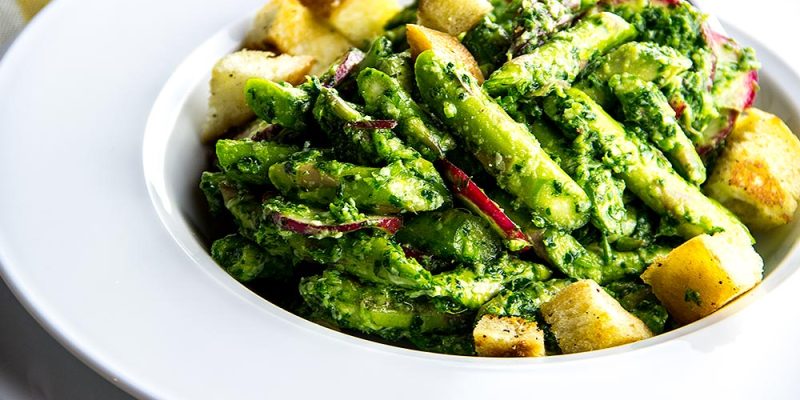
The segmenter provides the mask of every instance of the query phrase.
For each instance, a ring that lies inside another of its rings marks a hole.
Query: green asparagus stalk
[[[605,108],[613,104],[614,97],[608,86],[608,82],[613,76],[625,73],[629,73],[646,82],[653,82],[657,87],[662,87],[679,75],[692,67],[692,61],[672,48],[651,43],[637,42],[632,42],[621,45],[603,57],[590,64],[580,76],[574,86],[583,91],[599,104]]]
[[[383,168],[364,167],[346,163],[326,160],[321,152],[313,150],[298,154],[285,162],[273,165],[269,172],[270,180],[284,195],[323,206],[326,206],[338,199],[353,199],[359,210],[381,214],[394,214],[404,212],[417,212],[434,210],[450,202],[449,194],[441,179],[432,182],[411,169],[403,161],[396,161]]]
[[[233,140],[223,139],[216,142],[216,154],[220,167],[227,177],[243,183],[262,185],[269,184],[268,172],[270,167],[275,164],[286,160],[293,154],[301,150],[297,147],[289,145],[284,145],[272,142],[260,142],[248,140]]]
[[[272,211],[269,201],[265,204],[244,189],[225,188],[223,192],[226,206],[233,215],[240,228],[240,233],[260,246],[271,256],[290,260],[291,264],[296,264],[302,261],[329,265],[369,282],[395,285],[400,287],[421,290],[429,289],[432,281],[431,274],[413,259],[406,257],[402,248],[385,236],[375,236],[357,233],[345,236],[340,239],[325,238],[320,240],[282,229],[274,220],[265,218]]]
[[[247,81],[245,88],[245,97],[248,105],[260,119],[275,124],[291,129],[302,131],[308,128],[311,117],[310,112],[314,97],[312,87],[308,82],[296,88],[285,82],[280,83],[262,79],[255,78]]]
[[[517,290],[504,289],[480,308],[476,319],[480,319],[484,315],[509,316],[517,316],[532,320],[536,319],[540,306],[548,301],[563,288],[569,285],[573,281],[566,279],[551,279],[551,280],[540,282],[533,282],[527,286]]]
[[[572,27],[556,34],[547,42],[536,48],[530,53],[513,59],[494,72],[484,84],[484,88],[493,96],[509,94],[524,97],[538,97],[546,95],[554,88],[568,86],[593,57],[630,40],[636,35],[636,29],[621,18],[611,13],[600,13],[584,18]]]
[[[579,89],[571,88],[564,91],[564,97],[550,96],[545,100],[545,112],[567,131],[583,135],[596,137],[597,144],[602,148],[613,169],[625,180],[627,187],[652,209],[660,214],[668,216],[680,222],[679,233],[687,239],[703,233],[711,234],[725,232],[748,243],[753,241],[747,229],[735,216],[719,204],[703,195],[698,187],[690,184],[677,173],[659,151],[635,136],[630,134],[595,102]]]
[[[321,310],[330,315],[335,322],[342,327],[380,336],[390,340],[397,340],[423,334],[456,332],[465,329],[470,321],[471,314],[452,314],[441,311],[428,301],[418,298],[411,298],[401,290],[388,286],[375,286],[361,283],[337,271],[327,270],[321,275],[304,278],[300,284],[300,292],[305,301],[313,308]]]
[[[257,278],[272,279],[284,279],[292,275],[291,263],[287,263],[285,259],[272,256],[255,243],[237,234],[232,234],[213,242],[211,249],[211,257],[227,272],[238,281],[248,282]]]
[[[639,281],[619,281],[608,284],[605,288],[612,296],[616,298],[625,309],[644,322],[655,335],[664,332],[667,320],[669,316],[665,308],[655,296],[649,286]]]
[[[417,82],[422,96],[431,109],[455,132],[465,140],[470,150],[497,180],[499,185],[516,196],[519,201],[531,208],[538,218],[552,225],[567,229],[574,229],[584,225],[588,219],[588,212],[591,205],[586,194],[541,148],[535,138],[520,124],[516,122],[482,90],[463,68],[445,60],[433,51],[427,51],[419,55],[415,66]]]
[[[558,134],[543,121],[538,121],[529,125],[530,130],[539,142],[544,150],[583,188],[592,203],[592,223],[599,229],[609,235],[625,235],[630,234],[626,220],[626,207],[623,199],[624,183],[613,176],[610,170],[586,153],[579,154]]]
[[[451,209],[446,211],[422,214],[408,221],[402,229],[396,235],[397,240],[414,248],[443,259],[469,264],[481,262],[489,262],[497,257],[502,246],[500,238],[483,219],[468,212],[457,209]]]
[[[455,147],[455,142],[451,136],[439,128],[433,118],[423,111],[413,98],[400,84],[397,80],[382,72],[374,69],[368,68],[361,72],[358,77],[359,90],[366,103],[366,110],[371,114],[394,120],[398,123],[397,132],[415,149],[430,161],[444,157],[445,153]]]
[[[511,49],[514,55],[521,55],[530,53],[539,46],[551,35],[570,23],[582,13],[597,4],[597,0],[522,0],[516,27],[513,32],[514,38]]]
[[[459,267],[452,271],[441,273],[433,276],[433,283],[430,289],[414,292],[414,295],[426,295],[432,297],[444,297],[449,298],[469,309],[476,309],[489,300],[506,287],[511,287],[516,283],[547,280],[551,277],[552,272],[543,265],[522,260],[508,255],[504,256],[494,262],[476,264],[470,267],[464,266]]]
[[[667,99],[655,84],[644,81],[630,74],[624,74],[613,77],[608,84],[621,103],[624,111],[626,122],[638,125],[653,144],[666,155],[673,165],[687,180],[696,185],[702,184],[706,177],[706,169],[692,142],[680,126],[676,118],[676,114],[669,104]]]

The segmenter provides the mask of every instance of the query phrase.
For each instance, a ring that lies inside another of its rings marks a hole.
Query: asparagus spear
[[[614,251],[609,248],[596,245],[584,247],[581,243],[569,234],[548,229],[543,235],[543,244],[546,257],[556,268],[569,277],[575,279],[591,279],[601,284],[612,282],[623,278],[640,274],[659,256],[665,256],[671,249],[657,245],[646,246],[633,251],[626,252]]]
[[[549,125],[540,120],[529,125],[531,133],[535,136],[543,148],[584,190],[592,203],[592,223],[599,229],[609,235],[624,235],[631,234],[627,231],[626,216],[626,207],[623,199],[624,183],[613,176],[610,170],[586,153],[579,154],[558,134],[551,129]]]
[[[588,66],[574,86],[583,91],[604,108],[610,107],[614,98],[608,87],[608,82],[613,76],[624,73],[629,73],[646,82],[652,82],[661,88],[680,74],[692,68],[692,61],[672,48],[651,43],[639,42],[630,42],[620,46]]]
[[[668,2],[612,2],[608,8],[613,12],[621,15],[634,25],[640,33],[640,40],[670,47],[691,59],[693,63],[692,68],[671,79],[664,88],[671,105],[675,108],[684,131],[692,137],[699,139],[710,123],[718,117],[715,102],[710,90],[712,86],[716,68],[715,58],[705,34],[706,16],[687,1],[680,1],[673,4]]]
[[[365,281],[374,283],[392,285],[402,288],[422,290],[427,290],[433,284],[432,275],[415,260],[406,256],[401,246],[384,236],[374,236],[359,234],[355,234],[345,238],[338,243],[338,256],[332,264],[334,268],[351,274],[360,278]]]
[[[225,182],[226,178],[224,174],[220,172],[206,172],[201,173],[200,188],[203,193],[212,216],[220,216],[225,208],[224,200],[219,186]]]
[[[514,38],[511,50],[514,55],[528,54],[538,47],[551,35],[570,23],[582,13],[597,4],[597,0],[522,0],[516,27],[514,31]]]
[[[687,239],[703,233],[711,234],[725,232],[749,243],[753,240],[746,227],[732,214],[718,203],[704,196],[698,188],[690,184],[678,175],[659,151],[635,136],[628,133],[596,103],[584,93],[577,89],[571,88],[564,91],[564,97],[550,96],[545,100],[545,110],[548,116],[560,124],[566,131],[583,135],[596,137],[597,144],[602,148],[614,171],[623,177],[628,188],[654,210],[660,214],[667,215],[681,223],[678,230],[683,237]]]
[[[275,124],[291,129],[302,131],[308,128],[311,117],[310,110],[315,95],[311,84],[305,83],[296,88],[286,82],[280,83],[258,78],[254,78],[247,81],[245,88],[245,93],[247,104],[259,118],[270,123]]]
[[[246,103],[261,120],[297,131],[304,131],[313,125],[312,108],[318,94],[320,86],[329,87],[335,87],[341,84],[362,65],[378,59],[376,54],[366,55],[357,49],[351,49],[330,66],[319,78],[310,79],[296,87],[284,82],[275,82],[259,78],[249,79],[245,85],[245,95]]]
[[[501,193],[492,193],[492,197],[503,207],[507,216],[517,223],[529,238],[537,255],[568,277],[575,279],[592,279],[599,283],[611,282],[632,275],[637,275],[653,262],[655,257],[667,254],[670,249],[662,246],[647,244],[633,246],[635,251],[615,251],[608,246],[590,246],[586,247],[570,234],[556,229],[540,229],[531,223],[528,210],[523,206],[515,207],[509,199]]]
[[[452,271],[441,273],[433,276],[433,282],[430,289],[414,292],[413,295],[426,295],[432,297],[444,297],[449,298],[469,309],[476,309],[493,297],[504,288],[513,286],[515,283],[537,281],[549,279],[551,275],[551,271],[543,265],[522,260],[508,255],[504,256],[494,262],[486,263],[479,263],[469,267],[461,266]]]
[[[499,185],[516,196],[518,200],[532,209],[538,217],[550,224],[566,229],[575,229],[587,223],[590,204],[585,193],[541,148],[536,140],[522,125],[517,123],[499,106],[487,96],[463,68],[445,60],[432,51],[427,51],[418,56],[415,68],[418,85],[423,98],[430,107],[449,127],[463,138],[471,151],[497,180]]]
[[[551,280],[540,282],[533,282],[523,288],[516,290],[505,289],[498,294],[480,308],[476,319],[480,319],[483,315],[510,316],[517,316],[532,320],[537,319],[540,306],[548,301],[563,288],[569,285],[573,281],[566,279],[551,279]]]
[[[447,190],[439,177],[438,181],[432,181],[426,177],[420,177],[418,173],[410,168],[403,161],[396,161],[383,168],[372,168],[334,161],[325,160],[321,151],[311,150],[296,155],[286,162],[273,165],[269,172],[271,182],[285,195],[316,204],[325,206],[338,199],[352,199],[360,210],[382,214],[394,214],[404,212],[418,212],[435,210],[450,201]]]
[[[272,142],[259,142],[248,140],[233,140],[223,139],[216,142],[216,154],[220,167],[227,177],[243,183],[256,184],[269,184],[268,171],[272,165],[286,160],[293,154],[301,150],[297,147],[289,145],[284,145]]]
[[[605,288],[610,294],[618,300],[623,307],[645,323],[654,334],[659,334],[663,332],[668,318],[668,314],[665,308],[655,296],[649,286],[641,282],[635,281],[619,281],[608,284]]]
[[[241,235],[254,241],[272,256],[284,258],[294,264],[304,261],[330,265],[339,270],[349,273],[369,282],[395,285],[400,287],[421,290],[429,289],[432,281],[431,274],[413,259],[406,257],[402,248],[385,236],[373,236],[356,233],[337,239],[326,238],[319,240],[281,228],[274,220],[265,218],[265,210],[270,216],[270,203],[264,204],[250,193],[242,189],[227,188],[222,190],[226,206],[233,215],[240,228]]]
[[[621,102],[625,116],[627,122],[638,125],[645,134],[656,147],[663,152],[681,174],[693,184],[700,185],[706,180],[706,169],[692,142],[682,129],[676,118],[675,112],[670,106],[666,97],[661,93],[656,85],[642,80],[630,74],[621,74],[613,77],[609,82],[611,89]]]
[[[286,262],[283,258],[271,256],[255,243],[237,234],[232,234],[213,242],[211,249],[211,256],[222,268],[238,281],[245,282],[251,281],[257,278],[276,279],[284,279],[292,275],[291,264]]]
[[[362,113],[359,107],[341,98],[334,89],[321,88],[313,112],[319,124],[325,129],[334,145],[337,154],[348,160],[352,160],[359,164],[374,165],[383,165],[401,160],[406,168],[432,184],[443,188],[443,181],[431,162],[423,158],[419,152],[408,146],[390,130],[396,125],[396,121],[391,120],[377,121]]]
[[[354,215],[350,214],[343,218],[338,218],[342,215],[329,211],[314,209],[303,204],[292,203],[280,197],[276,197],[265,201],[263,205],[265,217],[274,224],[277,229],[302,235],[317,238],[333,237],[339,238],[348,233],[366,229],[376,229],[393,235],[402,225],[400,218],[388,216],[369,216],[361,214]]]
[[[530,53],[513,59],[494,72],[484,84],[484,88],[493,96],[508,94],[524,97],[537,97],[547,95],[553,88],[570,84],[593,57],[630,40],[637,34],[635,28],[616,15],[604,12],[584,18],[574,26],[556,34],[547,42],[535,49]]]
[[[397,240],[432,255],[461,263],[489,262],[497,257],[502,245],[497,235],[484,220],[479,217],[458,209],[451,209],[446,211],[422,214],[407,222],[404,228],[397,233]]]
[[[368,68],[361,72],[358,77],[359,92],[366,102],[366,112],[397,121],[398,125],[397,131],[410,145],[427,159],[431,161],[444,157],[445,153],[455,147],[455,142],[451,136],[439,128],[433,118],[423,111],[410,94],[401,86],[397,80],[382,72],[374,69]]]
[[[376,286],[363,284],[337,271],[325,270],[323,274],[302,279],[300,285],[300,292],[305,301],[312,307],[325,312],[340,326],[370,334],[374,334],[390,340],[397,340],[420,334],[456,332],[466,328],[470,321],[471,314],[452,314],[438,310],[433,304],[423,299],[412,299],[401,290],[388,286]]]

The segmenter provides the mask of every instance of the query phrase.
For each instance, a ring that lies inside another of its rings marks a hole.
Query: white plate
[[[772,247],[766,262],[776,268],[757,290],[714,316],[652,340],[595,353],[534,360],[491,360],[432,355],[363,341],[305,322],[250,293],[216,267],[196,240],[191,225],[193,209],[182,200],[193,187],[203,156],[193,135],[201,118],[207,71],[218,56],[232,49],[243,31],[242,19],[262,3],[256,0],[214,2],[138,0],[114,1],[56,1],[22,36],[0,65],[0,172],[0,256],[3,277],[27,308],[60,342],[108,378],[137,396],[164,398],[406,398],[410,397],[483,398],[510,395],[597,395],[603,392],[661,397],[680,395],[726,397],[789,396],[800,391],[795,375],[800,369],[800,347],[794,344],[800,332],[796,303],[800,302],[797,253],[788,259],[790,240],[765,240]],[[782,115],[795,130],[800,132],[800,79],[772,54],[757,46],[764,68],[762,107]],[[777,234],[797,238],[800,224]],[[753,45],[734,29],[733,35]]]

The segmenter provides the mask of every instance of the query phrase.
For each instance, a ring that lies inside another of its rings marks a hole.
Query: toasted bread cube
[[[517,317],[501,317],[487,314],[480,319],[473,331],[473,336],[477,355],[484,357],[536,357],[545,356],[544,334],[538,327],[536,322]]]
[[[767,230],[790,222],[798,206],[800,195],[800,141],[778,117],[751,107],[737,122],[718,161],[705,187],[706,193],[721,203],[737,215],[747,226],[754,230]]]
[[[673,250],[667,255],[656,260],[641,276],[644,281],[651,286],[655,295],[664,305],[674,320],[684,324],[692,322],[712,313],[756,285],[762,279],[763,261],[750,244],[738,241],[723,234],[711,235],[701,235],[691,239]]]
[[[324,71],[339,57],[352,47],[351,43],[326,22],[315,15],[297,0],[273,0],[258,13],[255,19],[253,27],[245,42],[246,47],[263,48],[268,48],[272,47],[283,53],[294,55],[306,55],[314,57],[316,62],[311,70],[311,74],[318,74]]]
[[[270,52],[243,50],[224,57],[214,66],[210,83],[209,107],[203,134],[203,140],[208,141],[218,138],[229,129],[246,123],[256,116],[247,105],[245,100],[244,87],[249,78],[260,78],[277,81],[283,81],[295,84],[302,82],[313,64],[313,58],[308,56],[294,56],[284,55],[276,56]]]
[[[328,19],[330,24],[357,46],[367,46],[371,40],[382,33],[384,25],[401,10],[397,0],[342,0],[338,7],[332,10]]]
[[[577,353],[607,348],[634,342],[651,337],[652,333],[642,321],[624,309],[617,301],[595,282],[591,280],[581,280],[570,285],[563,289],[541,308],[544,319],[550,326],[563,353]]]
[[[493,10],[492,4],[486,0],[420,0],[418,6],[418,21],[421,25],[456,36],[469,30],[477,24],[485,15]]]
[[[420,53],[431,49],[457,63],[463,64],[478,81],[480,85],[485,80],[478,64],[470,52],[461,43],[458,39],[446,33],[431,29],[419,25],[407,24],[407,39],[411,49],[412,55],[415,59]]]

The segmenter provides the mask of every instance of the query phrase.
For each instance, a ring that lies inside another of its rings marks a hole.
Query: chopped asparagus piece
[[[280,257],[273,257],[256,244],[238,234],[233,234],[217,240],[211,246],[211,257],[227,272],[238,281],[245,282],[251,281],[257,278],[276,279],[284,279],[292,275],[291,263]]]
[[[495,262],[476,264],[471,267],[461,266],[452,271],[438,274],[433,276],[433,283],[431,289],[415,292],[415,295],[427,295],[433,297],[444,297],[452,299],[459,304],[470,309],[476,309],[493,297],[504,288],[513,286],[515,283],[548,280],[553,273],[543,265],[521,260],[511,256],[505,255]]]
[[[621,102],[627,122],[638,125],[642,131],[646,131],[644,139],[649,138],[652,143],[665,154],[675,168],[694,185],[701,185],[706,179],[706,169],[692,142],[682,129],[676,118],[676,114],[669,104],[667,98],[661,93],[656,85],[642,80],[630,74],[622,74],[614,77],[610,80],[609,85],[614,93]]]
[[[517,316],[536,321],[540,306],[548,301],[560,290],[569,285],[573,281],[566,279],[553,279],[542,282],[533,282],[529,285],[517,290],[504,289],[479,309],[477,318],[487,314],[499,316]]]
[[[415,68],[418,85],[422,96],[430,107],[444,122],[467,142],[469,148],[496,179],[499,185],[516,196],[518,200],[531,208],[541,220],[564,229],[575,229],[587,223],[590,202],[583,190],[543,151],[534,137],[520,124],[514,121],[504,110],[488,97],[464,69],[445,60],[432,51],[426,51],[418,57]]]
[[[596,103],[584,93],[577,89],[571,88],[564,91],[564,97],[550,96],[545,100],[545,110],[550,117],[557,122],[567,131],[587,136],[594,136],[598,144],[603,150],[610,165],[625,181],[629,189],[651,208],[660,214],[667,215],[681,223],[677,231],[687,239],[703,233],[711,234],[725,232],[749,244],[753,240],[746,227],[731,213],[715,201],[704,196],[698,187],[690,184],[677,173],[659,151],[628,132]]]
[[[359,91],[366,103],[367,112],[397,121],[398,125],[397,130],[410,145],[427,159],[431,161],[444,157],[445,153],[455,147],[455,142],[451,136],[439,128],[433,118],[423,111],[413,98],[399,83],[396,79],[380,71],[368,68],[361,72],[358,78]]]
[[[402,161],[396,161],[383,168],[373,168],[326,160],[319,151],[312,150],[298,155],[287,161],[271,166],[269,174],[271,182],[285,195],[324,206],[338,199],[353,199],[360,210],[380,214],[394,214],[404,212],[418,212],[435,210],[450,201],[447,190],[439,177],[438,182],[422,177]]]
[[[593,57],[630,40],[637,34],[635,28],[616,15],[605,12],[583,18],[574,26],[556,34],[547,42],[535,49],[530,53],[513,59],[494,72],[484,84],[484,88],[493,96],[508,94],[524,97],[538,97],[546,95],[555,88],[569,85]]]
[[[551,35],[569,24],[582,13],[596,4],[598,0],[522,0],[516,27],[513,32],[514,40],[511,48],[514,55],[521,55],[530,53],[539,46]]]
[[[591,212],[593,225],[609,235],[626,235],[632,233],[627,230],[626,217],[626,209],[623,198],[624,183],[612,175],[611,170],[598,161],[586,154],[579,154],[567,144],[563,137],[551,129],[549,125],[540,120],[529,125],[531,133],[535,136],[544,149],[585,191],[593,205]]]
[[[692,61],[672,48],[651,43],[637,42],[629,42],[618,47],[588,66],[580,76],[574,86],[583,91],[599,104],[605,108],[613,104],[614,98],[608,87],[608,81],[615,75],[626,73],[632,74],[643,81],[652,82],[659,87],[663,87],[674,78],[692,67]]]
[[[483,219],[468,212],[456,209],[451,209],[443,212],[422,214],[407,222],[404,228],[397,233],[397,238],[401,243],[406,243],[431,255],[461,263],[489,262],[497,257],[502,245],[497,235]]]
[[[375,286],[361,283],[337,271],[327,270],[321,275],[304,278],[300,284],[300,292],[305,301],[313,308],[324,311],[340,326],[370,334],[375,334],[390,340],[397,340],[420,334],[457,332],[469,325],[471,314],[452,314],[438,310],[432,303],[423,299],[412,299],[401,290],[388,286]]]
[[[301,150],[295,146],[278,144],[273,142],[260,142],[248,140],[233,140],[223,139],[216,142],[216,155],[221,168],[227,177],[243,183],[262,185],[269,184],[268,172],[270,167],[275,164],[286,160],[293,154]]]
[[[616,298],[625,309],[644,322],[655,335],[664,332],[666,323],[669,316],[665,308],[655,296],[649,286],[643,283],[635,281],[619,281],[608,284],[605,288],[612,296]]]

